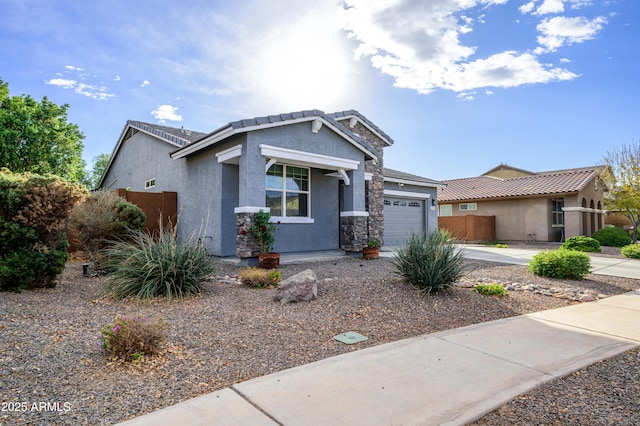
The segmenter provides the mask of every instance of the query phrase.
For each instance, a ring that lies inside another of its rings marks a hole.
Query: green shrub
[[[509,245],[507,244],[500,243],[496,243],[495,246],[497,248],[509,248]]]
[[[474,286],[474,290],[478,293],[483,295],[496,296],[502,297],[503,296],[508,296],[508,292],[502,285],[495,283],[491,284],[479,284]]]
[[[143,211],[137,206],[127,201],[112,191],[100,190],[93,193],[81,204],[74,209],[70,218],[70,226],[72,231],[76,235],[85,254],[96,263],[96,267],[100,268],[100,253],[114,241],[128,238],[131,230],[141,230],[145,223],[146,217]]]
[[[29,173],[15,174],[4,168],[0,171],[0,290],[21,291],[28,288],[54,287],[56,276],[61,273],[68,257],[67,250],[66,227],[70,211],[86,196],[86,190],[77,184],[66,181],[54,175],[38,175]]]
[[[621,248],[621,253],[624,257],[636,259],[640,259],[640,244],[630,244]]]
[[[584,236],[576,236],[568,238],[562,245],[563,250],[564,249],[581,251],[582,252],[601,252],[600,243],[599,241],[593,238]]]
[[[204,281],[214,270],[213,262],[209,259],[206,248],[194,237],[182,241],[178,241],[174,230],[162,229],[158,236],[141,231],[131,231],[129,240],[117,242],[104,251],[106,267],[112,272],[105,281],[105,293],[120,297],[132,296],[143,299],[148,299],[163,295],[168,301],[175,297],[182,297],[199,293]]]
[[[601,229],[597,231],[593,234],[593,238],[599,241],[601,245],[607,246],[618,247],[622,247],[631,243],[631,238],[628,233],[624,230],[620,228],[616,227],[607,227]]]
[[[528,265],[529,270],[535,274],[552,278],[571,279],[580,280],[590,273],[590,259],[588,255],[579,251],[563,249],[551,250],[543,251],[535,255]]]
[[[240,281],[244,284],[256,288],[261,288],[276,287],[280,284],[282,277],[280,272],[276,270],[267,270],[260,268],[248,267],[240,270],[239,275]]]
[[[392,260],[397,273],[422,291],[427,293],[440,291],[451,287],[453,283],[459,280],[463,276],[464,258],[462,252],[456,250],[455,244],[447,231],[438,231],[423,235],[412,233],[397,251]]]
[[[144,317],[136,317],[132,318],[122,317],[117,317],[113,323],[103,326],[101,330],[101,336],[102,348],[110,359],[119,359],[125,361],[140,361],[159,352],[161,345],[166,337],[166,325],[160,317],[155,321],[150,321]]]

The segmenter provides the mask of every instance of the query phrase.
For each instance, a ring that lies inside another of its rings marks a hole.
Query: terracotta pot
[[[366,259],[377,259],[379,256],[380,247],[373,248],[367,247],[363,247],[363,257]]]
[[[279,267],[280,257],[280,253],[259,253],[258,257],[259,263],[259,267],[266,269],[271,269]]]

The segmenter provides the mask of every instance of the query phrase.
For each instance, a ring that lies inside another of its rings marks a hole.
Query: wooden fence
[[[495,224],[495,216],[486,216],[466,215],[464,216],[442,216],[438,217],[438,228],[449,231],[455,239],[465,241],[496,241]]]
[[[169,224],[176,225],[177,213],[177,192],[159,192],[155,193],[149,192],[136,192],[120,188],[115,191],[119,196],[136,205],[146,214],[145,230],[152,232],[159,232],[160,224],[160,218],[162,218],[162,225],[165,229]]]

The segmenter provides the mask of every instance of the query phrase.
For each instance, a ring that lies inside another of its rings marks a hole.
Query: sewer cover
[[[368,338],[356,332],[350,331],[334,336],[334,339],[343,343],[348,344],[353,344],[361,342],[367,340]]]

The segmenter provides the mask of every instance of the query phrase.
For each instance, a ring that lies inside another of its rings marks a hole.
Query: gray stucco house
[[[317,109],[255,118],[231,122],[210,133],[204,133],[134,121],[126,122],[99,185],[101,189],[126,188],[133,191],[177,192],[179,218],[178,233],[182,238],[195,233],[204,241],[212,255],[248,257],[256,256],[258,249],[254,239],[240,232],[250,224],[254,214],[260,210],[269,210],[274,220],[280,221],[274,251],[293,252],[340,249],[356,253],[373,238],[390,245],[399,243],[410,231],[427,232],[437,229],[436,195],[443,183],[422,177],[383,168],[383,151],[394,143],[389,136],[360,113],[353,110],[327,114]]]

